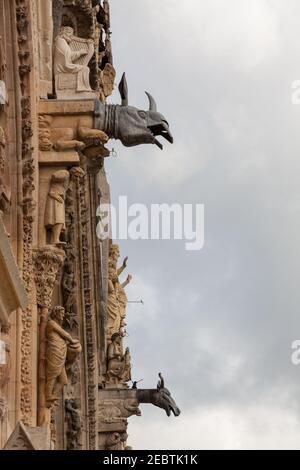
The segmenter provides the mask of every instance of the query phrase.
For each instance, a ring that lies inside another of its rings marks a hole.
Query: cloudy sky
[[[147,108],[145,89],[154,95],[161,111],[170,123],[176,141],[173,146],[166,143],[163,153],[153,145],[128,149],[113,143],[119,157],[107,161],[107,172],[115,205],[120,195],[127,195],[130,203],[205,203],[205,244],[202,251],[186,252],[183,241],[121,241],[122,254],[130,257],[129,272],[135,277],[128,291],[129,300],[143,299],[146,305],[129,304],[128,309],[128,343],[132,353],[134,379],[144,378],[144,388],[156,387],[158,371],[164,372],[166,383],[183,412],[179,418],[168,418],[163,411],[149,405],[142,406],[143,417],[130,419],[130,445],[137,449],[197,449],[300,448],[300,368],[291,363],[291,343],[300,336],[300,107],[291,103],[291,84],[300,78],[300,0],[111,0],[114,58],[119,80],[124,70],[127,74],[131,105]],[[120,100],[116,91],[111,102]]]

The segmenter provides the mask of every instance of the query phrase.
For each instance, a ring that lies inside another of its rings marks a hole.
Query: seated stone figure
[[[92,92],[90,85],[90,70],[88,65],[94,53],[94,40],[75,37],[73,28],[69,27],[63,27],[55,41],[54,54],[54,63],[55,85],[57,98],[68,98],[72,99],[77,98],[82,98],[86,94],[90,95]]]

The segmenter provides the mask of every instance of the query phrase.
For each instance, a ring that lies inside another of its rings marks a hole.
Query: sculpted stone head
[[[71,42],[74,35],[74,30],[73,28],[68,26],[65,26],[61,28],[60,33],[60,37],[62,37],[69,43]]]
[[[65,309],[63,307],[59,306],[52,308],[51,318],[56,321],[60,324],[63,322],[65,313]]]
[[[162,150],[163,146],[156,137],[161,136],[171,143],[173,143],[173,137],[170,131],[168,122],[164,116],[157,111],[157,105],[154,99],[147,91],[146,94],[149,100],[149,110],[141,110],[128,105],[128,89],[125,74],[124,74],[121,82],[119,88],[122,100],[122,105],[118,109],[117,117],[118,115],[118,134],[117,138],[120,139],[124,146],[130,147],[143,144],[155,144]]]

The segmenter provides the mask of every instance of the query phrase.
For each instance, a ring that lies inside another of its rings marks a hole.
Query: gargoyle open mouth
[[[176,407],[174,407],[171,405],[167,405],[165,409],[166,411],[167,416],[169,417],[171,416],[171,412],[173,413],[175,417],[178,417],[181,413],[180,409]]]
[[[169,128],[168,124],[165,122],[161,122],[163,123],[148,126],[148,128],[153,136],[154,138],[154,143],[162,150],[163,150],[163,146],[160,142],[156,137],[159,136],[165,137],[164,138],[173,145],[174,140]]]

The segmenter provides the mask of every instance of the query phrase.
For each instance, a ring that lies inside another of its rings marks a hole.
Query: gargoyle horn
[[[155,100],[151,95],[150,93],[146,92],[145,92],[148,97],[149,101],[149,111],[152,111],[157,112],[157,105]]]
[[[123,75],[119,85],[119,91],[121,96],[122,102],[122,106],[128,106],[128,87],[125,73],[123,73]]]

